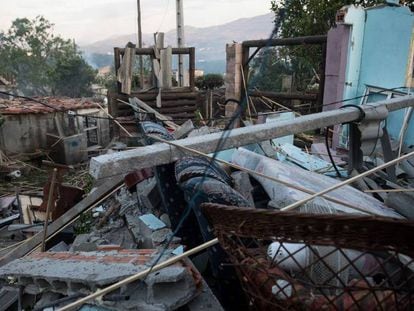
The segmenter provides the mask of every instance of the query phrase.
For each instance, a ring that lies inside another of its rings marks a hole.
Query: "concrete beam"
[[[293,120],[276,123],[268,123],[235,129],[225,132],[214,133],[196,137],[192,137],[175,141],[176,144],[194,149],[206,153],[212,153],[216,151],[230,149],[276,138],[349,122],[357,120],[360,116],[360,110],[351,107],[340,109],[299,117]],[[114,176],[127,173],[134,170],[156,166],[173,162],[189,154],[177,148],[164,143],[160,143],[117,153],[99,156],[91,159],[90,166],[90,174],[96,179]],[[403,97],[380,102],[373,104],[361,106],[366,113],[372,112],[379,106],[384,106],[390,111],[394,111],[414,105],[414,96]]]

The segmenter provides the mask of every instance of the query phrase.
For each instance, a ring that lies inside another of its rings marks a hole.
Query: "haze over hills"
[[[273,14],[271,13],[250,18],[243,18],[235,21],[220,25],[202,28],[187,26],[185,28],[185,38],[186,46],[192,46],[196,47],[196,65],[198,69],[203,69],[206,73],[215,72],[223,73],[225,70],[225,45],[234,41],[241,42],[245,40],[264,39],[268,38],[273,28]],[[136,34],[128,34],[126,35],[112,36],[105,40],[95,42],[89,45],[81,46],[81,49],[84,53],[85,57],[93,66],[97,68],[112,64],[113,60],[113,47],[123,47],[128,42],[136,42]],[[176,32],[174,28],[165,34],[165,44],[175,46],[176,38]],[[143,42],[144,46],[149,46],[154,43],[153,34],[143,34]]]

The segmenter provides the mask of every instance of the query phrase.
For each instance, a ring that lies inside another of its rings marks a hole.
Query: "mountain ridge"
[[[223,24],[214,26],[204,27],[185,26],[185,38],[186,46],[194,46],[196,49],[196,65],[198,69],[203,69],[207,72],[215,71],[216,73],[219,68],[224,73],[226,55],[225,54],[225,43],[240,42],[247,40],[265,39],[270,35],[273,28],[273,14],[269,13],[249,18],[243,18]],[[94,63],[92,55],[113,55],[113,47],[123,47],[128,42],[136,42],[136,34],[122,34],[109,37],[104,40],[97,41],[88,45],[81,46],[80,48],[84,53],[85,57],[90,63],[96,67],[101,67]],[[176,31],[174,29],[165,33],[165,45],[175,46],[176,38]],[[147,47],[153,45],[153,34],[143,34],[143,45]],[[214,64],[214,71],[207,68],[209,63]]]

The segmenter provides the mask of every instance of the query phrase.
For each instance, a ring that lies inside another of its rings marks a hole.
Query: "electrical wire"
[[[158,28],[157,29],[156,33],[160,33],[159,32],[165,21],[165,19],[169,10],[169,8],[170,0],[167,0],[167,4],[166,9],[163,16],[160,24]]]
[[[188,217],[190,213],[195,207],[196,200],[201,193],[200,187],[201,187],[206,177],[206,170],[205,170],[201,181],[196,188],[196,193],[190,200],[180,219],[178,224],[173,233],[169,238],[167,242],[163,247],[158,256],[151,266],[149,271],[145,278],[151,273],[153,269],[158,263],[168,249],[173,239],[181,228],[183,224]],[[240,118],[241,114],[245,107],[248,99],[244,98],[240,103],[236,100],[231,100],[238,103],[238,107],[230,120],[230,121],[223,132],[221,137],[217,145],[216,150],[213,154],[210,164],[216,159],[218,152],[221,148],[222,144],[226,141],[236,120]],[[271,37],[277,34],[278,30],[278,27],[275,27]],[[365,96],[352,98],[355,99],[365,97]],[[277,25],[281,23],[280,19]],[[336,102],[331,104],[338,103]],[[344,102],[345,101],[339,101]]]
[[[328,156],[335,171],[337,175],[337,177],[341,178],[342,176],[335,162],[331,153],[331,151],[329,145],[329,127],[326,128],[325,137],[325,144],[327,151]]]
[[[185,210],[178,223],[176,228],[173,233],[168,240],[166,244],[163,248],[159,255],[153,263],[144,279],[146,279],[153,269],[159,262],[165,253],[168,249],[173,239],[179,231],[187,218],[190,214],[191,210],[195,210],[197,198],[202,194],[201,189],[207,175],[207,167],[206,167],[203,174],[202,178],[200,182],[195,189],[195,194],[189,201]],[[248,99],[242,93],[242,100],[230,99],[226,100],[225,104],[231,101],[238,104],[236,111],[234,112],[230,121],[226,126],[218,142],[212,157],[211,158],[209,166],[212,166],[214,162],[217,157],[218,153],[230,134],[232,129],[235,124],[236,120],[240,118],[248,103]],[[276,24],[273,30],[269,39],[273,38],[275,34],[277,34],[280,25],[282,21],[280,20]],[[284,19],[284,11],[282,16]],[[263,64],[260,65],[263,67]]]

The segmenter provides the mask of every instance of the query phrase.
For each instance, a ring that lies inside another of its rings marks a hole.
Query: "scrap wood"
[[[99,221],[97,225],[97,227],[98,229],[102,227],[107,221],[110,216],[115,212],[120,209],[121,205],[119,202],[115,202],[117,203],[113,203],[108,209],[104,215]]]
[[[276,105],[282,108],[295,113],[298,116],[303,116],[300,113],[293,110],[281,104],[274,101],[267,97],[263,96],[262,96],[263,98]]]
[[[247,104],[247,108],[249,116],[250,122],[252,122],[252,120],[250,106],[249,98],[248,93],[246,81],[244,73],[243,65],[241,64],[240,64],[242,79],[244,87],[245,93]]]
[[[124,53],[120,67],[116,73],[118,83],[121,83],[121,92],[126,94],[130,94],[131,90],[132,79],[133,69],[135,57],[135,50],[136,46],[130,42],[125,46]]]
[[[55,186],[57,175],[57,170],[58,169],[54,168],[52,174],[51,180],[49,188],[48,199],[47,203],[46,214],[44,223],[43,234],[42,245],[41,249],[43,253],[45,250],[46,241],[48,224],[49,224],[49,219],[52,206],[53,205],[51,204],[55,205],[55,202],[52,203],[54,194]]]
[[[258,99],[266,106],[272,111],[274,110],[271,106],[260,97]]]
[[[205,243],[174,257],[172,257],[154,266],[144,270],[136,274],[126,278],[114,284],[102,289],[97,290],[96,292],[89,295],[59,309],[59,311],[65,311],[72,310],[83,305],[85,303],[93,299],[100,297],[113,291],[125,285],[147,277],[150,273],[158,271],[171,265],[190,256],[198,253],[202,251],[219,243],[218,239],[216,238]]]
[[[64,214],[48,226],[48,236],[46,242],[55,236],[64,229],[77,220],[82,213],[93,208],[111,196],[123,186],[123,176],[118,176],[111,178]],[[43,231],[41,231],[14,249],[6,255],[0,258],[0,266],[12,261],[25,255],[40,245],[42,241]]]
[[[152,108],[144,102],[136,97],[133,98],[130,98],[129,100],[131,104],[135,104],[146,111],[155,115],[155,117],[161,121],[169,127],[175,130],[179,129],[181,127],[175,123],[168,117],[160,113],[154,109]]]

